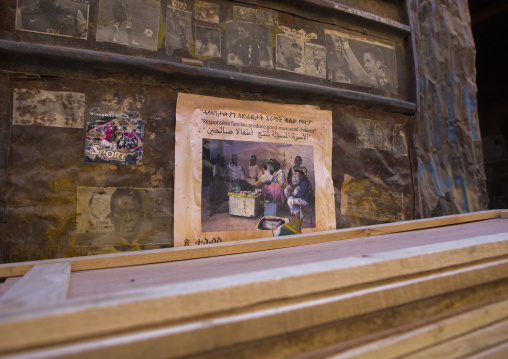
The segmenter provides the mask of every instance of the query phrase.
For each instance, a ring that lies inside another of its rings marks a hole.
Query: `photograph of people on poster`
[[[175,223],[175,246],[195,245],[274,236],[275,231],[295,219],[301,220],[301,233],[334,229],[336,224],[333,182],[331,176],[332,139],[331,132],[331,111],[323,110],[313,106],[276,104],[264,102],[235,100],[180,93],[177,102],[175,138],[175,194]]]
[[[157,49],[159,25],[160,7],[160,2],[156,0],[100,0],[99,6],[98,25],[96,40],[102,42],[108,42],[156,51]]]
[[[152,248],[173,247],[172,224],[172,190],[166,189],[123,188],[111,187],[99,188],[95,187],[77,187],[77,228],[76,245],[81,246],[103,247],[114,246],[111,251],[137,250]],[[145,248],[144,246],[158,244],[159,246]]]
[[[166,22],[167,26],[166,35],[166,40],[165,42],[168,55],[171,55],[175,49],[185,49],[190,50],[192,34],[192,13],[189,11],[178,10],[168,5],[166,15]]]
[[[196,26],[195,35],[196,38],[195,43],[195,51],[196,55],[212,57],[221,57],[221,36],[220,29],[213,28],[201,26]]]
[[[395,50],[395,46],[378,41],[325,29],[326,36],[328,76],[329,80],[342,83],[348,83],[367,87],[374,88],[393,93],[398,93],[397,76],[397,64]]]
[[[195,3],[195,16],[194,16],[196,20],[209,22],[219,24],[219,17],[220,7],[218,4],[197,0]]]
[[[290,145],[265,142],[207,139],[203,139],[203,163],[207,164],[202,171],[203,184],[201,194],[201,231],[206,232],[220,232],[236,230],[252,230],[258,223],[265,215],[290,219],[300,211],[305,218],[303,228],[315,228],[315,218],[311,218],[314,205],[314,195],[315,181],[313,159],[313,147],[308,145]],[[246,202],[251,202],[252,206],[245,206]],[[290,171],[292,178],[287,178]],[[294,167],[294,162],[300,163]]]
[[[89,6],[88,2],[80,2],[69,0],[17,0],[15,28],[18,30],[27,31],[45,34],[83,39],[87,39],[87,34],[89,10]]]
[[[276,69],[283,70],[303,74],[305,73],[304,45],[304,41],[284,35],[278,34],[276,40]]]
[[[326,47],[309,43],[305,43],[305,74],[310,76],[322,78],[326,78]]]
[[[252,66],[265,68],[269,69],[273,69],[272,48],[272,37],[270,27],[244,22],[228,22],[226,25],[226,42],[227,64],[237,66]]]

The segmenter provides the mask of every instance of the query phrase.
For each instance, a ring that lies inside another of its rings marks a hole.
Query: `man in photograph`
[[[260,170],[258,165],[257,164],[257,159],[256,155],[251,155],[249,167],[248,172],[249,170],[249,175],[251,184],[254,184],[258,179],[260,175]]]
[[[168,25],[167,32],[167,36],[166,43],[171,47],[177,49],[189,49],[190,45],[191,31],[190,25],[190,21],[191,14],[176,10],[172,10],[172,9],[168,7],[167,23]]]
[[[125,24],[125,30],[127,35],[128,43],[129,44],[138,46],[140,44],[132,39],[132,20],[129,13],[129,3],[125,0],[114,0],[112,11],[113,11],[113,20],[114,18],[112,33],[112,42],[118,42],[116,35],[122,24]]]
[[[364,47],[363,56],[363,65],[361,64],[352,50],[347,39],[336,35],[330,35],[338,58],[338,67],[345,69],[342,71],[348,73],[353,80],[350,81],[351,83],[369,87],[377,88],[395,93],[395,88],[392,82],[386,77],[386,66],[384,63],[384,57],[380,49],[376,46]]]
[[[286,70],[299,73],[304,73],[303,55],[303,51],[304,45],[302,40],[298,40],[290,37],[278,35],[277,40],[276,67],[278,69]]]
[[[142,206],[142,200],[140,192],[136,189],[126,188],[117,188],[111,197],[109,219],[114,227],[114,231],[107,232],[93,241],[92,245],[102,246],[103,245],[134,245],[169,243],[173,241],[168,238],[168,234],[157,231],[152,225],[144,216],[144,212]]]
[[[250,66],[254,66],[261,67],[261,53],[266,50],[271,54],[270,49],[265,49],[266,45],[255,39],[251,35],[251,28],[244,24],[240,23],[237,28],[238,38],[233,43],[233,44],[229,50],[227,59],[229,65]]]
[[[196,39],[195,48],[198,55],[214,57],[220,57],[220,51],[217,45],[212,42],[212,30],[205,28],[201,28],[200,34],[202,37],[202,39]]]
[[[209,217],[214,215],[215,213],[219,213],[228,212],[229,206],[228,187],[226,183],[222,181],[219,175],[214,175],[212,184],[208,187],[208,193],[207,214]]]
[[[38,0],[31,6],[18,6],[16,13],[16,27],[17,29],[63,36],[69,36],[81,38],[86,38],[87,20],[79,9],[73,9],[59,4],[57,0]]]
[[[251,191],[252,187],[245,179],[245,172],[243,168],[238,163],[238,154],[232,154],[229,166],[228,165],[230,179],[232,183],[232,187],[238,187],[242,191]]]
[[[386,73],[386,66],[384,62],[384,57],[380,49],[377,47],[372,46],[371,48],[364,52],[363,58],[364,62],[364,67],[367,73],[371,76],[375,78],[377,83],[377,87],[386,91],[395,92],[395,88],[392,82],[387,78]]]

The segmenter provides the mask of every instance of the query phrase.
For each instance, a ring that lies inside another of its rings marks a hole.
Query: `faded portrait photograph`
[[[311,76],[321,78],[326,78],[326,70],[327,72],[326,63],[326,47],[309,43],[306,43],[304,52],[305,54],[305,74]]]
[[[211,57],[221,57],[221,33],[220,29],[213,28],[201,26],[197,25],[195,31],[195,54],[197,55]]]
[[[248,22],[252,22],[252,23],[256,22],[256,9],[252,8],[243,7],[237,6],[233,6],[233,19],[237,21]]]
[[[175,49],[185,49],[190,50],[192,35],[192,13],[189,11],[178,10],[168,5],[166,15],[166,35],[165,44],[168,55],[171,55]]]
[[[305,70],[304,47],[305,45],[303,40],[297,39],[283,35],[278,34],[276,40],[276,69],[288,71],[296,73],[304,74]]]
[[[70,0],[17,0],[15,27],[18,30],[26,31],[59,36],[87,39],[87,34],[89,11],[89,3],[77,2]]]
[[[272,46],[272,37],[270,27],[258,25],[252,23],[232,21],[226,24],[226,42],[227,64],[237,66],[250,66],[273,69]]]
[[[156,0],[100,0],[99,5],[99,9],[96,40],[102,42],[107,42],[156,51],[157,50],[160,9],[160,2]]]
[[[214,23],[219,23],[219,19],[220,7],[218,4],[197,0],[195,3],[194,17],[196,20]]]
[[[173,227],[172,190],[166,189],[121,188],[111,187],[100,188],[92,187],[78,187],[77,200],[77,229],[76,244],[80,246],[118,246],[120,250],[134,250],[143,249],[143,246],[156,244],[165,247],[173,247]]]
[[[397,76],[397,67],[395,50],[392,46],[353,39],[346,35],[342,36],[336,34],[326,34],[327,57],[328,79],[335,82],[351,84],[374,88],[393,93],[398,93]]]
[[[242,231],[274,229],[271,225],[289,222],[298,212],[303,220],[303,228],[315,228],[316,224],[314,209],[315,177],[313,155],[313,147],[308,145],[294,145],[247,141],[203,139],[203,153],[201,207],[201,232]]]

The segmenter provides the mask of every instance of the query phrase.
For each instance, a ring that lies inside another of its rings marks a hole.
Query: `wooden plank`
[[[318,326],[327,322],[341,319],[341,315],[348,318],[362,312],[366,306],[373,310],[372,304],[377,304],[377,309],[393,306],[402,297],[408,299],[407,295],[416,295],[413,300],[435,284],[441,287],[444,283],[433,283],[419,289],[416,281],[411,280],[417,287],[400,287],[394,291],[380,287],[375,291],[359,291],[350,295],[337,295],[318,298],[308,301],[252,310],[225,316],[201,318],[195,321],[174,324],[131,333],[114,335],[110,337],[102,335],[98,338],[64,346],[58,346],[40,357],[63,358],[92,357],[110,357],[135,358],[142,356],[146,358],[173,358],[213,351],[271,337]],[[453,273],[445,285],[453,283],[457,276]],[[470,278],[458,278],[461,282]],[[489,273],[476,273],[481,276]],[[434,274],[434,278],[440,275]]]
[[[505,211],[501,212],[501,218],[504,219],[508,219],[508,211]]]
[[[443,243],[383,253],[370,257],[360,257],[295,266],[150,289],[79,300],[70,300],[60,306],[6,313],[0,317],[0,351],[18,350],[27,347],[76,340],[90,336],[104,336],[104,340],[99,340],[90,346],[90,353],[105,357],[111,346],[122,346],[121,356],[132,357],[159,347],[175,356],[195,353],[278,335],[353,317],[490,282],[505,278],[508,271],[508,233],[498,235],[472,238],[459,242]],[[146,328],[144,332],[123,335],[111,339],[106,336]],[[205,339],[196,342],[196,337]],[[17,333],[24,333],[21,338]]]
[[[139,266],[111,268],[73,272],[68,294],[68,298],[76,298],[129,290],[137,290],[154,286],[159,286],[199,280],[204,280],[229,275],[233,273],[238,274],[315,262],[331,260],[339,260],[350,257],[372,256],[378,253],[420,246],[500,233],[508,231],[508,222],[501,219],[492,220],[456,225],[452,227],[439,227],[410,232],[380,235],[374,240],[370,237],[356,238],[296,247],[291,247],[270,251],[244,253],[235,255],[151,264]]]
[[[17,282],[20,278],[21,277],[9,277],[11,278],[7,278],[4,283],[1,284],[0,289],[0,297]]]
[[[0,277],[23,276],[29,269],[38,264],[70,262],[72,271],[119,267],[193,259],[269,250],[279,249],[340,240],[416,230],[441,226],[445,226],[484,220],[500,217],[502,210],[491,210],[466,214],[392,223],[338,230],[318,232],[292,236],[257,239],[191,247],[185,247],[103,255],[39,261],[4,264],[0,264]]]
[[[506,344],[508,336],[508,320],[503,320],[498,323],[479,329],[467,334],[431,347],[427,349],[416,352],[409,355],[412,359],[426,359],[430,358],[437,359],[464,358],[468,356],[472,356],[476,357],[477,353],[493,346],[502,345]]]
[[[11,310],[18,307],[46,305],[49,303],[53,304],[61,302],[66,299],[70,276],[70,263],[52,263],[54,264],[36,265],[30,271],[19,280],[0,297],[0,311]]]
[[[492,347],[486,350],[479,353],[476,353],[472,356],[467,358],[484,359],[504,359],[508,358],[508,342],[507,342],[500,345]]]
[[[350,7],[333,1],[325,1],[331,3],[334,8],[342,12],[348,13],[370,21],[373,21],[387,25],[396,29],[401,30],[407,33],[411,33],[411,28],[408,26],[387,18],[386,18],[356,9]]]
[[[377,359],[401,357],[435,345],[466,334],[492,324],[501,320],[508,320],[508,299],[501,302],[488,305],[481,308],[433,323],[402,334],[395,335],[349,350],[327,357],[327,359],[341,359],[348,358]]]

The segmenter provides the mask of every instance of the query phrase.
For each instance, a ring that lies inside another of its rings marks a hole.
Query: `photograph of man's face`
[[[276,55],[276,68],[281,70],[285,70],[298,73],[305,73],[304,58],[304,42],[305,41],[278,34],[277,36]]]
[[[128,240],[133,240],[138,234],[140,227],[139,227],[142,215],[143,214],[141,197],[138,191],[134,189],[118,189],[113,195],[111,201],[111,217],[110,219],[114,226],[114,229],[117,235]]]
[[[77,214],[77,228],[76,245],[83,246],[103,247],[108,246],[119,246],[123,248],[140,249],[148,245],[155,245],[169,247],[173,245],[172,224],[172,191],[167,189],[118,188],[112,187],[99,188],[87,187],[78,187]]]

